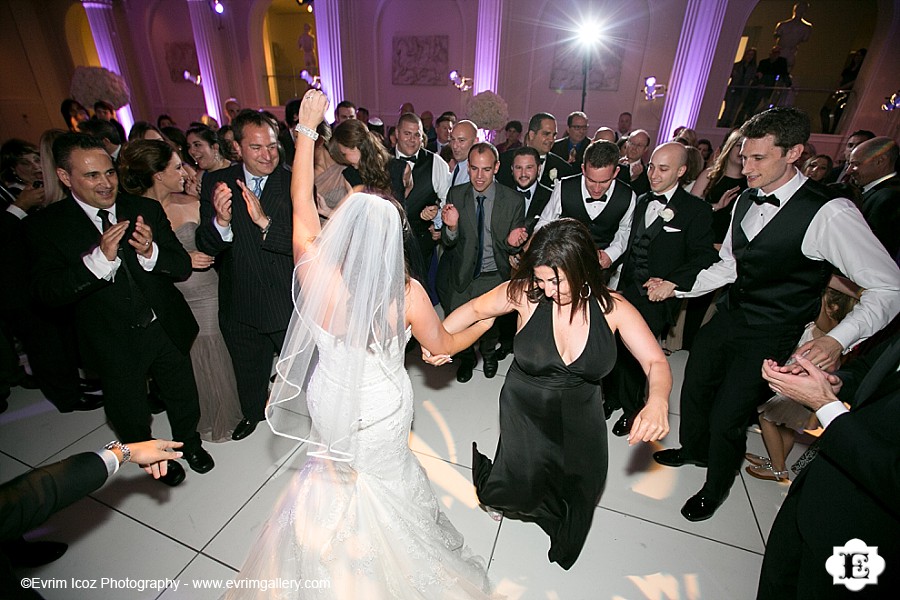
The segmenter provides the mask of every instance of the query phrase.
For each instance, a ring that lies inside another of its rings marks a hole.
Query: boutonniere
[[[674,218],[675,214],[674,209],[667,207],[658,212],[659,216],[664,222],[668,223]]]
[[[554,168],[549,171],[549,177],[551,181],[555,181],[557,178],[558,172],[556,168]]]

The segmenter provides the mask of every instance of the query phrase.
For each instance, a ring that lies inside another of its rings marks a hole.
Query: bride
[[[276,366],[278,375],[267,409],[267,420],[275,433],[306,442],[309,458],[277,504],[237,578],[248,589],[232,589],[225,598],[289,598],[387,599],[489,598],[489,587],[482,559],[471,555],[461,536],[440,509],[425,473],[407,446],[413,410],[411,385],[403,364],[405,346],[411,334],[434,354],[452,354],[472,344],[492,323],[484,320],[455,335],[444,330],[423,287],[405,274],[401,209],[391,200],[357,192],[344,200],[321,231],[313,193],[313,160],[315,128],[323,119],[328,100],[318,91],[308,91],[301,104],[292,181],[295,309],[282,355]],[[256,580],[281,580],[282,587],[267,590],[252,586]],[[245,201],[259,201],[244,187]],[[304,589],[315,581],[318,589]],[[296,582],[293,590],[284,580]]]

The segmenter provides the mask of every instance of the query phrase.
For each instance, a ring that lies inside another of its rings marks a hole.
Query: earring
[[[591,297],[592,291],[591,287],[590,287],[589,283],[585,282],[581,290],[580,294],[580,298],[583,299],[587,299]],[[587,290],[586,294],[585,292],[585,287]]]

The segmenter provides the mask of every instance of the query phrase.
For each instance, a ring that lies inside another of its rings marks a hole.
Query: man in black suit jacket
[[[895,169],[898,157],[898,144],[888,137],[877,137],[857,145],[851,152],[848,171],[851,177],[863,190],[861,212],[878,239],[885,247],[892,258],[900,264],[900,177]]]
[[[551,150],[557,134],[557,127],[555,117],[548,113],[536,113],[529,122],[528,129],[524,139],[524,145],[535,149],[539,152],[540,162],[538,180],[544,185],[552,188],[556,179],[573,174],[577,171],[563,158],[555,154]],[[515,186],[511,169],[515,150],[509,150],[500,155],[500,166],[497,177],[498,182],[510,188]]]
[[[148,199],[117,192],[119,178],[100,141],[83,134],[64,134],[54,142],[53,152],[59,178],[71,191],[71,195],[26,219],[26,236],[34,257],[33,290],[38,300],[49,306],[73,305],[81,352],[86,365],[99,374],[104,395],[106,414],[120,439],[127,443],[151,438],[151,415],[147,397],[147,379],[150,375],[157,383],[168,413],[173,438],[184,443],[185,458],[194,471],[204,473],[215,465],[203,447],[196,429],[199,419],[198,395],[189,352],[199,328],[182,294],[174,287],[174,281],[186,279],[191,273],[191,259],[174,234],[160,204]],[[172,460],[165,483],[176,486],[184,477],[183,469]]]
[[[820,599],[839,598],[888,598],[900,587],[900,511],[897,499],[900,495],[900,447],[894,426],[900,418],[900,339],[896,335],[832,375],[819,369],[804,357],[798,357],[795,367],[782,368],[772,361],[763,363],[763,375],[772,389],[814,410],[825,430],[818,440],[818,453],[798,475],[781,507],[768,538],[760,578],[757,599],[762,600],[803,597]],[[884,561],[884,571],[879,574],[877,584],[866,585],[861,591],[850,593],[843,583],[848,575],[863,577],[876,568],[872,554],[848,560],[837,556],[839,582],[834,581],[835,568],[826,569],[826,562],[852,539],[862,540],[866,546],[877,547],[877,553]],[[849,412],[840,401],[851,404]]]
[[[647,283],[651,277],[666,281],[668,287],[690,290],[698,273],[716,260],[716,254],[713,245],[712,212],[708,204],[681,189],[680,181],[687,169],[687,153],[683,144],[671,142],[655,148],[648,169],[652,192],[640,196],[634,211],[628,244],[618,288],[624,297],[637,308],[656,337],[662,335],[666,328],[675,323],[681,301],[673,297],[662,301],[656,291],[648,294]],[[643,407],[646,378],[640,365],[617,337],[619,358],[611,373],[604,380],[605,403],[608,411],[621,406],[625,412],[613,428],[613,433],[618,436],[628,435],[636,415]]]
[[[651,142],[649,134],[645,130],[639,129],[633,131],[628,137],[624,146],[624,155],[619,162],[621,166],[617,178],[630,186],[638,197],[651,190],[645,163],[643,161],[643,155],[649,147]]]
[[[235,427],[232,438],[238,440],[248,437],[263,418],[274,354],[280,353],[293,307],[292,292],[293,255],[292,244],[292,212],[290,196],[291,173],[279,165],[277,124],[256,111],[242,111],[232,123],[236,141],[241,147],[243,163],[204,175],[201,191],[201,223],[197,230],[196,241],[199,250],[213,256],[221,256],[219,293],[220,305],[220,325],[234,364],[237,384],[244,418]]]
[[[451,188],[443,213],[442,243],[452,252],[453,260],[450,270],[451,310],[492,289],[510,277],[510,255],[516,253],[527,237],[524,225],[524,204],[520,195],[501,185],[495,185],[494,178],[498,168],[498,153],[491,144],[482,142],[471,146],[468,160],[470,183]],[[484,362],[484,375],[489,378],[496,375],[498,364],[495,353],[498,336],[496,326],[482,336],[479,346]],[[459,353],[457,380],[463,384],[471,379],[476,360],[474,346]]]
[[[576,168],[580,166],[583,160],[584,152],[591,140],[587,136],[589,122],[586,114],[580,111],[576,111],[569,114],[567,121],[567,135],[554,143],[550,151],[568,161],[572,166]]]

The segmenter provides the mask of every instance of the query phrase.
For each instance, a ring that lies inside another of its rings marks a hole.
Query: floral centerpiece
[[[508,106],[505,100],[494,92],[484,91],[475,95],[468,100],[466,108],[467,118],[473,121],[479,128],[493,133],[498,130],[502,129],[508,120]]]
[[[116,110],[130,103],[130,92],[127,84],[121,76],[102,67],[76,67],[72,79],[70,91],[72,97],[86,107],[92,107],[94,103],[100,100],[110,103]]]

